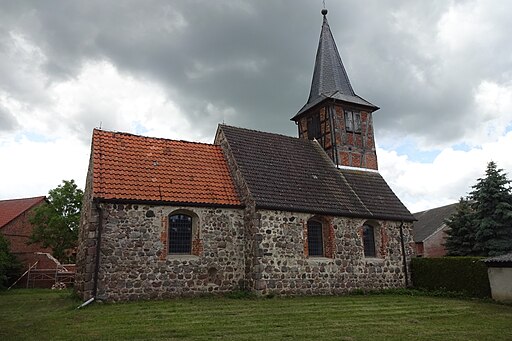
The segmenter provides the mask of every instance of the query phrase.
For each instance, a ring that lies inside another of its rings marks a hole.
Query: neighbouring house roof
[[[324,14],[322,27],[318,46],[309,97],[306,103],[292,119],[295,120],[306,111],[324,100],[329,98],[338,100],[367,107],[374,111],[379,108],[365,100],[356,94],[353,89],[342,61],[325,14]]]
[[[508,254],[503,255],[484,259],[483,261],[487,266],[494,267],[512,267],[512,253],[508,253]]]
[[[45,196],[38,196],[38,197],[4,200],[0,200],[0,229],[16,218],[23,213],[45,200]]]
[[[413,225],[413,234],[414,242],[422,242],[438,230],[444,226],[445,220],[449,218],[456,211],[458,203],[448,205],[427,210],[419,212],[413,214],[417,221]]]
[[[219,130],[223,132],[238,167],[258,208],[274,209],[369,218],[413,221],[414,217],[396,196],[379,173],[374,171],[338,169],[318,143],[310,140],[228,126],[220,125]]]
[[[99,130],[95,129],[93,133],[92,152],[93,176],[93,197],[101,199],[152,202],[161,202],[181,204],[206,204],[216,206],[240,206],[241,204],[220,146],[208,144],[140,136],[124,133]]]

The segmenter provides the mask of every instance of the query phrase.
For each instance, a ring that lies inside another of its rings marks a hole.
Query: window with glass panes
[[[361,131],[361,116],[360,112],[354,111],[345,110],[344,112],[345,118],[345,123],[346,131],[351,132],[360,133]]]
[[[169,254],[191,254],[192,234],[192,217],[184,214],[177,214],[169,216]]]
[[[365,257],[376,257],[375,239],[374,234],[374,227],[373,227],[369,225],[364,225],[363,228],[363,239],[364,253]]]
[[[323,256],[323,246],[322,225],[320,222],[311,220],[309,221],[307,226],[308,230],[308,256]]]

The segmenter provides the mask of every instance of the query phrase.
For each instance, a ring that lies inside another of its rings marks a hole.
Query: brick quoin
[[[307,224],[306,222],[302,222],[303,226],[303,231],[304,245],[303,243],[304,249],[304,256],[307,257],[309,256],[308,241],[308,233]]]
[[[331,218],[327,218],[326,226],[327,236],[325,246],[325,257],[330,258],[334,258],[335,246],[335,232],[334,228],[333,219]]]
[[[385,228],[380,228],[380,233],[381,239],[379,255],[382,257],[384,257],[387,255],[387,251],[389,239],[388,235]]]
[[[192,243],[192,254],[198,256],[199,256],[202,254],[203,250],[203,245],[201,240],[199,237],[199,232],[198,230],[194,237]]]

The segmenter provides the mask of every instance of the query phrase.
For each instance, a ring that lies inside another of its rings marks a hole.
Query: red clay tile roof
[[[102,199],[157,202],[167,202],[189,204],[204,204],[226,206],[240,206],[241,204],[228,169],[227,164],[220,146],[207,144],[139,136],[125,133],[97,130],[93,131],[93,197]]]
[[[0,229],[6,225],[14,219],[37,204],[45,200],[45,196],[40,196],[38,197],[28,198],[5,200],[0,200]]]

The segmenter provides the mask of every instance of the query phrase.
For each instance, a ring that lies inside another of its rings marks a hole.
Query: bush
[[[413,258],[411,263],[413,284],[415,288],[424,290],[458,292],[464,295],[474,297],[490,297],[490,286],[487,272],[487,268],[483,262],[481,262],[482,257],[445,257],[441,258]]]
[[[0,233],[0,291],[6,288],[10,283],[14,281],[19,274],[19,270],[21,269],[21,265],[16,258],[10,251],[10,245],[8,240]]]

